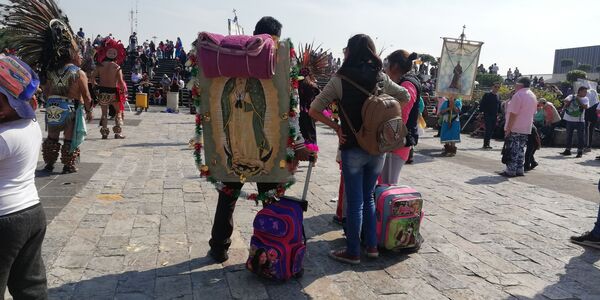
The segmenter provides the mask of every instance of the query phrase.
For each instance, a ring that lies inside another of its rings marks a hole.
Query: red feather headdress
[[[96,60],[99,64],[100,63],[104,62],[107,58],[111,60],[120,65],[122,65],[126,57],[126,52],[125,48],[121,42],[112,38],[108,37],[102,41],[100,46],[97,47]]]

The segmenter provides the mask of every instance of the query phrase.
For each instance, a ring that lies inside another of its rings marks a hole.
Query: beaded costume
[[[82,112],[84,105],[89,118],[91,118],[91,106],[88,88],[79,87],[78,82],[81,76],[86,76],[73,62],[79,63],[79,48],[77,40],[69,24],[68,19],[53,0],[9,0],[9,4],[0,5],[6,11],[2,22],[8,33],[8,44],[11,48],[16,49],[16,54],[31,66],[40,70],[40,76],[44,92],[47,96],[45,118],[49,137],[43,142],[42,151],[46,171],[52,171],[60,153],[63,166],[63,173],[72,173],[77,171],[75,164],[80,152],[78,147],[86,133],[80,123],[84,121]],[[62,146],[58,140],[63,131],[64,142]]]

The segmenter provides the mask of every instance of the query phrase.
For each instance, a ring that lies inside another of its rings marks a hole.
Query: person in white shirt
[[[585,141],[584,137],[585,117],[585,111],[589,105],[589,99],[586,97],[588,89],[586,86],[581,86],[578,90],[576,95],[569,95],[565,100],[565,113],[563,118],[566,122],[567,135],[566,148],[561,154],[566,156],[571,155],[571,151],[573,131],[577,129],[578,141],[578,147],[577,158],[582,157]]]
[[[26,64],[14,57],[0,55],[0,78],[4,78],[0,86],[0,296],[4,296],[7,286],[13,299],[47,299],[47,283],[41,249],[46,229],[46,219],[35,185],[35,172],[42,143],[42,133],[30,101],[39,85],[39,78]]]

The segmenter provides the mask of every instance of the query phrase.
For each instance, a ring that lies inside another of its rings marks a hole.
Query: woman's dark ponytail
[[[418,59],[418,54],[414,52],[410,53],[405,50],[396,50],[387,57],[390,67],[398,66],[403,73],[407,73],[411,70],[414,60]]]

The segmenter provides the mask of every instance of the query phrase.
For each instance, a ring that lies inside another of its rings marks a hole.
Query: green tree
[[[499,82],[503,82],[503,77],[497,74],[493,74],[485,73],[487,74],[480,73],[476,75],[476,80],[479,84],[480,87],[491,87],[494,83]]]
[[[576,79],[586,79],[587,77],[587,73],[581,70],[571,70],[573,71],[569,71],[566,76],[568,81],[572,83],[576,81],[578,80]]]
[[[580,64],[576,69],[576,70],[580,70],[585,72],[589,72],[592,71],[592,66],[589,64]]]
[[[595,71],[598,72],[600,72],[600,65],[599,65],[595,67]]]
[[[436,61],[435,57],[431,56],[433,55],[426,54],[422,54],[420,57],[421,61],[423,61],[425,63],[431,64],[431,63]]]

